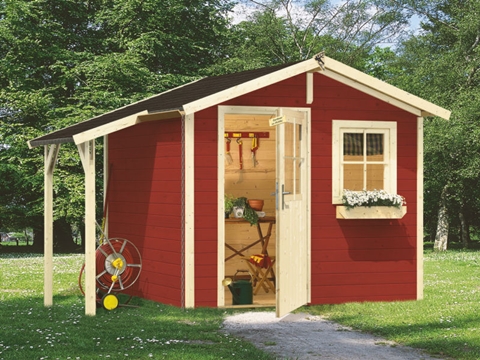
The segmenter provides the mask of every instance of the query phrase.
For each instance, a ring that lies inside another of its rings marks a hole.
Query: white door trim
[[[217,160],[218,170],[217,177],[218,181],[217,202],[218,203],[217,224],[218,249],[217,254],[217,306],[221,307],[225,306],[225,292],[221,282],[225,276],[225,243],[224,245],[225,233],[224,198],[225,164],[224,162],[225,156],[224,136],[225,128],[224,120],[225,114],[240,114],[263,115],[269,115],[276,116],[280,107],[233,106],[232,106],[218,106],[218,110],[217,125],[218,123]],[[308,280],[308,301],[311,302],[311,235],[310,207],[311,201],[311,196],[310,192],[311,186],[311,158],[311,150],[310,131],[307,131],[308,142],[307,155],[307,191],[306,196],[308,225],[307,226],[308,267],[307,282]],[[294,108],[287,108],[292,110],[303,111],[307,112],[307,126],[310,130],[311,116],[311,109],[307,107],[305,108],[296,107]]]

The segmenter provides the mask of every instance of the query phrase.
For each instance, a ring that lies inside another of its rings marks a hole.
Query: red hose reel
[[[142,261],[140,253],[135,245],[128,240],[120,238],[108,239],[96,249],[96,275],[97,297],[97,302],[101,302],[104,307],[108,310],[112,310],[118,306],[118,298],[111,292],[120,292],[125,290],[132,286],[138,279],[142,268]],[[79,287],[83,295],[84,293],[81,283],[81,279],[85,268],[85,263],[80,271],[79,280]],[[105,290],[106,294],[102,294]]]

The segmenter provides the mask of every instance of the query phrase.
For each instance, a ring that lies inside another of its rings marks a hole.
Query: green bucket
[[[232,305],[249,305],[253,303],[253,291],[252,282],[248,280],[236,280],[235,278],[238,272],[248,272],[248,270],[238,270],[235,274],[232,282],[228,286],[232,294]]]

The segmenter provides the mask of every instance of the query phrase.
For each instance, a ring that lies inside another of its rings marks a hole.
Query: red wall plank
[[[109,236],[126,238],[131,241],[138,247],[143,259],[142,271],[134,295],[169,304],[181,305],[181,219],[182,206],[181,167],[181,123],[177,120],[144,123],[109,135],[109,162],[113,165],[111,186],[109,193]]]

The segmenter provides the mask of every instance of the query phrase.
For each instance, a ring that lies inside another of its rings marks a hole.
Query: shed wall
[[[221,105],[252,106],[311,107],[312,201],[311,215],[312,229],[312,304],[384,300],[416,299],[416,153],[416,117],[390,105],[319,74],[314,74],[314,101],[310,106],[305,103],[306,95],[305,74],[295,77],[227,102]],[[128,238],[138,246],[143,256],[143,267],[136,291],[136,295],[164,303],[181,305],[181,212],[181,123],[177,120],[141,124],[121,131],[109,136],[109,157],[113,167],[109,203],[109,217],[110,237]],[[401,220],[337,220],[332,202],[332,123],[333,119],[397,121],[397,189],[407,200],[408,214]],[[217,106],[195,113],[195,306],[216,306],[217,286],[217,190]]]
[[[417,198],[416,179],[417,154],[416,117],[389,104],[319,74],[314,74],[314,103],[306,105],[306,75],[300,75],[227,102],[221,105],[249,106],[312,107],[311,148],[312,160],[311,179],[312,195],[311,214],[312,304],[337,303],[356,301],[401,300],[416,299],[416,202]],[[332,203],[332,121],[334,120],[372,120],[397,122],[397,192],[407,198],[408,214],[401,220],[336,220],[335,207]],[[215,306],[217,285],[216,268],[216,230],[217,205],[214,196],[217,190],[216,167],[217,111],[215,107],[195,114],[195,170],[196,182],[195,186],[196,300],[196,306]]]
[[[143,267],[137,284],[132,287],[134,295],[164,303],[181,306],[182,273],[181,269],[182,193],[181,156],[182,152],[181,135],[181,121],[174,120],[151,122],[140,124],[109,135],[108,151],[111,170],[108,195],[109,229],[109,237],[117,237],[129,239],[138,247],[143,259]]]

